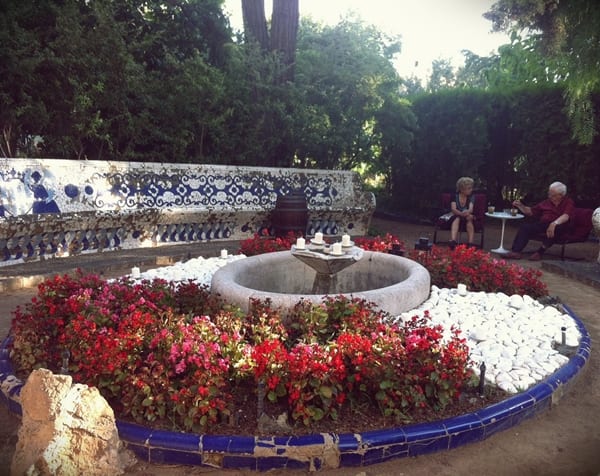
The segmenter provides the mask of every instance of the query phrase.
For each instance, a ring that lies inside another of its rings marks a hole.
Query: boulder
[[[32,372],[21,390],[22,422],[18,435],[18,441],[11,467],[11,475],[19,475],[70,476],[79,474],[105,476],[119,475],[124,473],[127,462],[131,463],[131,456],[121,451],[121,446],[112,409],[96,388],[80,384],[72,385],[72,378],[67,375],[56,375],[45,369],[39,369]]]

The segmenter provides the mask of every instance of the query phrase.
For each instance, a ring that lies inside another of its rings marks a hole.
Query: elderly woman
[[[547,199],[531,207],[525,205],[519,200],[513,201],[513,206],[519,209],[524,215],[536,217],[537,221],[523,224],[519,229],[512,245],[511,250],[505,257],[511,259],[520,259],[522,251],[533,236],[545,233],[546,238],[538,250],[530,256],[529,260],[536,261],[541,260],[546,249],[550,247],[558,237],[566,231],[570,225],[570,218],[573,214],[574,204],[573,200],[567,196],[567,186],[560,182],[554,182],[549,186]]]
[[[474,181],[471,177],[462,177],[457,180],[456,187],[456,194],[451,203],[451,211],[452,215],[450,248],[452,249],[456,246],[460,223],[464,223],[468,238],[468,246],[473,246],[474,234],[474,226],[473,222],[475,218],[473,212],[474,204],[472,196]]]

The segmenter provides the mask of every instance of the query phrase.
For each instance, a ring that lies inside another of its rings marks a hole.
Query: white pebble
[[[582,337],[571,317],[552,306],[544,306],[529,296],[511,295],[500,293],[469,292],[464,285],[459,285],[457,289],[439,288],[433,284],[429,299],[415,309],[395,317],[395,321],[406,321],[417,315],[422,316],[427,309],[431,315],[431,324],[444,326],[444,340],[451,337],[450,329],[453,325],[461,329],[463,337],[467,338],[473,369],[477,374],[482,361],[486,364],[486,379],[509,393],[521,391],[542,380],[566,363],[569,359],[551,347],[553,343],[562,344],[562,327],[566,327],[566,345],[576,347]],[[205,259],[201,257],[178,263],[172,266],[149,270],[141,274],[139,279],[151,279],[158,278],[181,282],[193,281],[201,285],[210,286],[212,276],[217,269],[235,260],[244,259],[244,255],[230,255],[225,259],[218,257]]]

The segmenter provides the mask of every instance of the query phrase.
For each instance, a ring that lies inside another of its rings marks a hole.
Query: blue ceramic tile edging
[[[525,391],[475,412],[443,420],[357,434],[316,434],[303,436],[277,437],[229,436],[188,434],[148,428],[131,423],[116,421],[121,441],[141,459],[153,463],[180,464],[265,471],[273,469],[300,469],[313,471],[328,468],[370,465],[401,457],[413,456],[451,449],[488,438],[494,434],[512,427],[548,409],[559,400],[588,361],[591,349],[591,339],[583,323],[570,308],[564,306],[565,310],[572,318],[581,334],[581,338],[577,353],[562,367],[542,381]],[[23,383],[15,377],[10,357],[10,336],[0,343],[0,397],[12,412],[21,414],[20,393]]]

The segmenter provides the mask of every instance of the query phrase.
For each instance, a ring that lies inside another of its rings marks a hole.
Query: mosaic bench
[[[364,191],[358,175],[349,171],[340,171],[189,164],[178,164],[9,158],[0,160],[0,265],[43,258],[109,250],[215,240],[241,240],[272,229],[271,214],[278,197],[286,195],[293,190],[303,190],[307,199],[309,215],[307,233],[311,235],[318,231],[330,236],[346,232],[358,236],[366,234],[375,205],[374,195]]]

